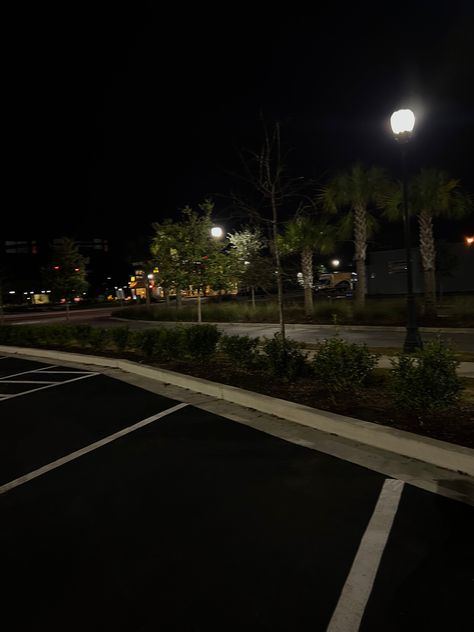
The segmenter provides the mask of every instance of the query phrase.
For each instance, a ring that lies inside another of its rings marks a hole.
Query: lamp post
[[[411,139],[415,123],[415,117],[412,111],[408,109],[403,109],[393,113],[390,120],[392,130],[395,140],[399,143],[401,151],[402,171],[402,182],[404,225],[404,235],[406,256],[407,280],[407,318],[406,335],[403,348],[406,353],[411,353],[423,347],[417,324],[416,308],[413,290],[413,279],[411,249],[411,241],[410,218],[408,203],[408,199],[406,165],[407,144]]]
[[[204,255],[206,256],[202,256],[200,261],[196,262],[199,278],[199,283],[197,301],[197,308],[198,324],[202,324],[202,310],[201,299],[202,277],[202,267],[208,259],[208,255]],[[223,234],[223,229],[219,226],[213,226],[210,230],[211,237],[215,240],[222,238]]]

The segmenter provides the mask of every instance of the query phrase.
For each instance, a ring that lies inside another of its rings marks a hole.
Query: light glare
[[[214,226],[211,230],[211,235],[216,238],[220,238],[221,237],[223,233],[222,228],[218,226]]]
[[[394,134],[409,133],[413,131],[415,123],[415,117],[413,112],[409,109],[402,109],[404,110],[399,110],[393,113],[390,119],[391,128]]]

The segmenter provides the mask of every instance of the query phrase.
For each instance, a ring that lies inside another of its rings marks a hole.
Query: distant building
[[[441,242],[436,245],[438,254],[437,271],[437,289],[443,293],[466,292],[474,292],[474,247],[468,247],[463,243],[457,243],[449,244]],[[369,295],[401,295],[406,293],[406,258],[404,249],[370,252],[367,268],[367,287]],[[423,272],[418,248],[412,248],[413,276],[414,293],[423,293],[424,289],[423,280]]]

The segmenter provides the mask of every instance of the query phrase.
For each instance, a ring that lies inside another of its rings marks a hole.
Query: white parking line
[[[1,377],[0,376],[0,381],[15,377],[22,375],[25,375],[31,373],[42,372],[42,371],[41,367],[40,369],[32,369],[14,374],[9,375]],[[52,367],[56,367],[58,365],[51,365]]]
[[[52,384],[58,383],[54,381],[36,380],[8,380],[0,379],[0,384],[4,383],[11,384]]]
[[[394,479],[386,479],[382,488],[377,504],[361,541],[360,545],[336,607],[326,632],[358,632],[366,605],[370,596],[375,578],[390,532],[399,504],[404,485],[402,481]]]
[[[30,372],[39,372],[47,374],[86,374],[91,372],[89,371],[69,370],[62,370],[54,371],[39,369]]]
[[[29,473],[5,484],[0,487],[0,495],[65,464],[78,458],[83,455],[93,451],[111,442],[151,423],[175,412],[189,405],[186,403],[179,403],[179,404],[145,419],[131,426],[125,428],[109,436],[48,464]]]
[[[50,383],[45,386],[42,386],[38,388],[25,391],[15,394],[4,396],[0,401],[4,401],[23,396],[34,392],[67,384],[91,377],[99,375],[99,373],[91,373],[65,381]],[[1,379],[0,384],[1,386]]]

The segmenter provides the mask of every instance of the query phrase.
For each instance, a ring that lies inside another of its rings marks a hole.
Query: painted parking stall
[[[9,585],[4,593],[5,617],[10,609],[19,629],[80,630],[237,630],[394,631],[415,629],[446,630],[462,630],[463,614],[470,622],[468,591],[471,585],[470,535],[474,529],[472,508],[411,487],[367,469],[299,445],[292,444],[249,427],[101,375],[0,402],[2,443],[6,440],[16,460],[10,463],[18,478],[46,467],[40,474],[9,488],[1,496],[3,569]],[[430,592],[437,601],[428,614]]]
[[[131,387],[124,389],[121,383],[93,371],[81,370],[35,362],[13,359],[1,362],[0,397],[0,487],[99,441],[170,407],[178,402]]]

